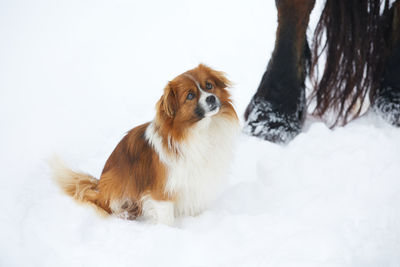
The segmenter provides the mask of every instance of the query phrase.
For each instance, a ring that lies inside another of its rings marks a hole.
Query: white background
[[[344,127],[330,130],[323,123],[309,118],[302,133],[285,147],[241,135],[239,139],[229,181],[216,203],[200,216],[178,219],[176,227],[100,218],[90,208],[81,206],[62,194],[50,179],[46,160],[56,153],[72,167],[99,176],[105,161],[117,143],[130,128],[152,119],[155,113],[154,106],[168,80],[202,62],[227,73],[234,85],[231,91],[240,117],[258,85],[272,51],[275,39],[276,17],[275,3],[271,0],[135,1],[122,0],[112,1],[85,0],[55,1],[2,1],[0,7],[0,266],[364,266],[400,266],[400,130],[386,124],[370,113]],[[313,14],[313,25],[317,15]]]

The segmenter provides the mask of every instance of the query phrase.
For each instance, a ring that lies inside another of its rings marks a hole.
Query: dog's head
[[[164,90],[164,93],[157,105],[157,109],[158,117],[163,119],[172,120],[176,123],[192,124],[201,120],[207,117],[211,117],[221,112],[225,109],[231,107],[230,93],[225,89],[230,85],[230,81],[226,78],[222,72],[214,70],[200,63],[199,66],[180,75],[168,83]]]

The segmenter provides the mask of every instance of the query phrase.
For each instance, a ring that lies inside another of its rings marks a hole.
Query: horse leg
[[[392,6],[393,16],[390,40],[392,49],[389,55],[386,63],[381,86],[373,102],[373,110],[389,123],[400,128],[400,0],[398,0]]]
[[[301,130],[306,111],[305,94],[305,87],[304,83],[306,74],[306,63],[310,56],[310,52],[308,46],[306,38],[306,31],[309,20],[309,16],[315,4],[315,0],[276,0],[276,5],[278,12],[278,25],[275,46],[266,71],[256,92],[249,104],[244,115],[246,121],[244,132],[257,137],[270,141],[278,143],[286,143],[295,137]]]

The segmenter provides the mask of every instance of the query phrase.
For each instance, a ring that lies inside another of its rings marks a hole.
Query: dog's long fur
[[[234,138],[238,131],[238,119],[231,102],[230,95],[226,88],[231,84],[222,73],[201,64],[199,66],[178,76],[167,84],[164,93],[156,105],[157,113],[154,120],[130,130],[116,147],[108,159],[99,180],[89,175],[70,170],[61,163],[53,163],[54,177],[64,192],[81,202],[92,204],[104,213],[110,214],[129,219],[141,217],[156,222],[172,224],[176,216],[195,215],[203,211],[214,197],[226,173],[231,157]]]

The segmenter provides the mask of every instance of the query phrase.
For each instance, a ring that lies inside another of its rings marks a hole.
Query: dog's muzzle
[[[210,117],[218,113],[220,109],[221,105],[220,100],[215,95],[211,94],[209,94],[205,99],[205,104],[204,102],[203,107],[205,112],[205,116],[207,117]]]
[[[209,110],[209,111],[213,111],[219,108],[220,108],[220,102],[215,95],[210,95],[206,98],[206,102],[208,106]]]

